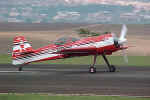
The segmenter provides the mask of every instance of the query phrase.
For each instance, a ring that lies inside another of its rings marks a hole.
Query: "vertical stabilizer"
[[[18,36],[14,38],[13,45],[12,55],[13,59],[14,59],[18,57],[27,53],[29,53],[33,52],[33,48],[32,47],[23,36]]]

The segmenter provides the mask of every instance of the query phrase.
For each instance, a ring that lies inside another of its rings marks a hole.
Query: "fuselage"
[[[104,35],[93,37],[89,37],[75,41],[69,41],[62,45],[60,45],[54,44],[54,43],[47,46],[41,47],[43,48],[36,49],[32,52],[22,54],[15,56],[15,58],[13,60],[13,64],[16,65],[21,64],[25,64],[33,62],[43,61],[57,59],[67,58],[77,56],[81,56],[96,55],[100,55],[104,53],[108,55],[113,54],[111,53],[117,51],[121,49],[121,47],[116,47],[114,44],[114,38],[112,34],[104,34]]]

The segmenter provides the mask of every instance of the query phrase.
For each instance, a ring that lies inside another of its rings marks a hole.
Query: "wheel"
[[[116,67],[113,65],[111,65],[109,71],[110,72],[115,72],[116,71]]]
[[[20,67],[19,66],[18,71],[22,71],[22,67]]]
[[[96,73],[96,68],[94,67],[90,67],[89,69],[89,73]]]

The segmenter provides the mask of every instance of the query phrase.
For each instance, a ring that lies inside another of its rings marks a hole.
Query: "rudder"
[[[19,57],[28,53],[32,53],[34,51],[32,47],[27,41],[25,38],[26,37],[21,36],[17,36],[14,38],[13,45],[12,56],[13,60]]]

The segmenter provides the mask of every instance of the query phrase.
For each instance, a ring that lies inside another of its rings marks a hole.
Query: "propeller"
[[[114,44],[116,48],[123,47],[124,47],[124,43],[128,40],[125,38],[128,30],[125,24],[122,26],[122,28],[119,39],[117,38],[115,34],[113,34],[114,40]],[[128,59],[127,54],[125,50],[126,49],[122,49],[122,53],[125,63],[128,63]]]

